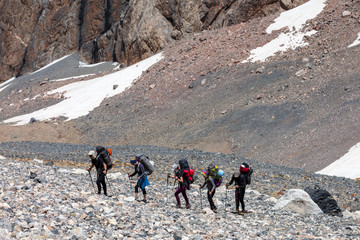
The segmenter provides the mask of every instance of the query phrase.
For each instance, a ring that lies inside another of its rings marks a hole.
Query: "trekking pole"
[[[106,174],[105,177],[108,183],[109,187],[109,189],[112,194],[107,197],[112,197],[110,196],[114,195],[114,191],[113,193],[111,186],[110,187],[110,183],[108,179]]]
[[[202,198],[201,187],[199,186],[200,200],[200,211],[202,211]]]
[[[132,189],[131,180],[130,176],[128,177],[130,190]]]
[[[166,205],[168,205],[169,196],[168,195],[168,190],[169,180],[169,176],[167,176],[166,192]]]
[[[226,187],[226,192],[225,205],[225,211],[226,213],[226,208],[228,197],[227,199],[228,191],[228,187]]]
[[[91,171],[90,169],[88,172],[90,177],[93,188],[96,194],[96,188],[95,188],[91,174],[90,170]]]

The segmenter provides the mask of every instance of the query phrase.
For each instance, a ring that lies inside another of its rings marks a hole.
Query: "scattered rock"
[[[308,187],[304,189],[309,195],[313,201],[317,204],[324,213],[329,215],[342,217],[342,212],[334,198],[331,195],[327,190],[321,189],[316,189]]]
[[[320,214],[323,212],[322,211],[319,207],[310,197],[304,190],[298,189],[290,189],[283,197],[278,200],[274,207],[275,210],[283,210],[297,213],[302,215],[313,214]]]
[[[352,15],[351,14],[351,12],[346,10],[342,12],[342,16],[345,17]]]

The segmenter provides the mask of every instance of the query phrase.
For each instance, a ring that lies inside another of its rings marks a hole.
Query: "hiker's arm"
[[[210,192],[213,192],[216,186],[212,177],[210,177],[209,180],[212,185],[212,188]]]
[[[90,171],[94,166],[93,162],[91,165],[87,170]]]
[[[176,177],[176,175],[173,175],[173,176],[169,174],[167,175],[170,179],[171,178],[175,179]]]
[[[134,177],[132,176],[136,175],[137,172],[136,171],[134,172],[133,173],[128,175],[130,177]]]
[[[176,178],[178,181],[182,183],[183,181],[183,177],[179,177],[181,178]]]
[[[233,174],[231,179],[229,183],[225,184],[228,186],[229,186],[233,183],[235,179],[234,174]]]
[[[104,169],[103,173],[106,174],[107,170],[107,165],[104,163],[103,162]]]
[[[204,188],[206,184],[206,179],[202,185],[200,183],[199,187],[200,185],[200,188]]]

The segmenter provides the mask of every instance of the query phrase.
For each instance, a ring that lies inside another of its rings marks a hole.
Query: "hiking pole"
[[[128,177],[130,190],[132,189],[131,181],[130,176]]]
[[[228,197],[227,199],[228,191],[228,187],[226,187],[226,192],[225,205],[225,211],[226,213],[226,208]]]
[[[106,174],[105,177],[108,183],[109,187],[109,189],[112,194],[107,197],[112,197],[114,195],[114,191],[113,193],[111,186],[110,187],[110,183],[108,179]]]
[[[201,187],[199,186],[200,200],[200,209],[201,207],[200,211],[202,211],[202,198]]]
[[[169,178],[169,174],[167,177],[166,192],[166,205],[168,205],[169,195],[168,197],[168,192]]]
[[[91,174],[91,171],[90,173],[91,170],[88,170],[89,175],[91,180],[92,185],[95,192],[96,194],[96,188],[95,188]]]

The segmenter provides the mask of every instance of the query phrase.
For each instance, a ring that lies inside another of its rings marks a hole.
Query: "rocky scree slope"
[[[131,64],[148,57],[162,49],[176,39],[180,39],[188,33],[198,32],[207,29],[215,29],[247,21],[253,18],[266,16],[272,13],[292,8],[304,2],[304,0],[289,1],[285,0],[248,0],[244,1],[234,0],[208,1],[190,0],[177,1],[172,0],[110,1],[94,0],[90,1],[77,0],[73,1],[0,1],[1,12],[0,19],[0,82],[15,76],[19,76],[36,70],[55,60],[78,51],[83,60],[92,63],[103,61],[115,61],[126,64]]]
[[[326,186],[331,193],[339,192],[353,194],[357,187],[354,181],[309,174],[297,169],[291,169],[249,161],[255,170],[253,184],[249,186],[245,198],[247,209],[255,212],[242,216],[230,213],[234,206],[233,189],[226,192],[224,186],[218,188],[214,199],[219,211],[216,215],[208,211],[205,190],[201,195],[194,186],[188,193],[191,203],[191,209],[176,209],[173,194],[174,187],[171,182],[168,186],[164,177],[175,160],[181,156],[190,156],[190,163],[199,166],[221,159],[225,160],[222,166],[227,174],[225,178],[229,178],[228,167],[245,160],[231,155],[226,155],[155,148],[141,146],[131,149],[113,146],[117,150],[122,150],[122,155],[117,151],[117,165],[108,176],[111,198],[95,194],[88,173],[80,169],[58,166],[59,161],[16,161],[9,158],[0,160],[1,171],[8,173],[1,175],[1,192],[0,204],[1,218],[0,231],[3,237],[20,239],[47,239],[51,238],[72,239],[120,239],[124,238],[135,239],[141,238],[158,239],[236,239],[240,236],[244,239],[304,239],[315,238],[338,239],[356,239],[360,237],[359,221],[349,215],[343,218],[325,215],[301,215],[289,212],[276,211],[272,208],[277,200],[283,193],[273,194],[265,194],[270,189],[274,190],[286,181],[289,185],[294,184],[298,188],[315,184],[328,184],[321,178],[326,178],[332,182]],[[148,188],[148,203],[133,201],[133,190],[125,174],[134,170],[122,163],[128,160],[127,150],[148,152],[156,163],[156,171],[150,177],[151,184]],[[90,146],[58,145],[58,149],[88,150]],[[46,149],[49,154],[56,144],[48,144]],[[43,142],[36,145],[39,152]],[[344,198],[339,198],[341,204]],[[20,143],[11,143],[15,146]],[[201,203],[204,209],[200,209]]]

